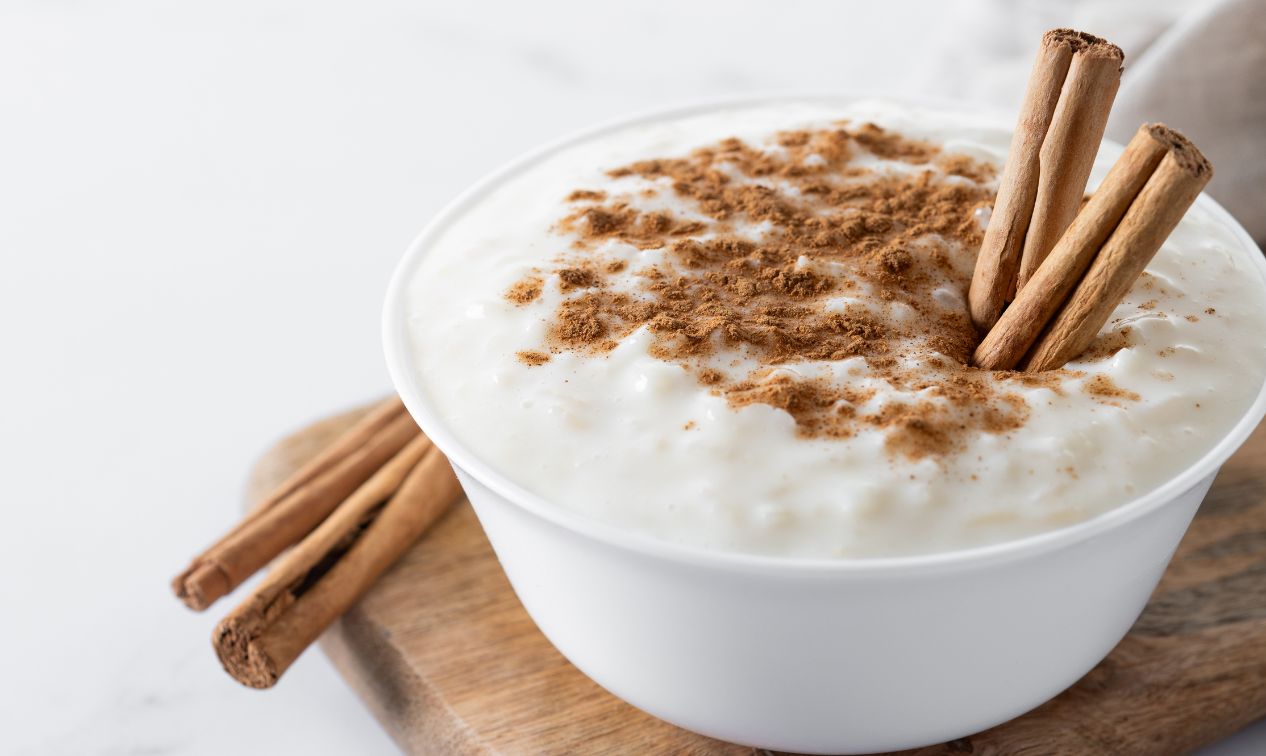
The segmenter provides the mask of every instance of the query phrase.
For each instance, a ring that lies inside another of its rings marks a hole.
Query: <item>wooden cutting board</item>
[[[701,737],[655,719],[613,697],[572,667],[541,635],[516,599],[469,505],[464,502],[436,525],[359,603],[321,638],[321,647],[399,745],[407,752],[431,754],[664,753],[749,754],[762,752]],[[1266,714],[1266,429],[1264,425],[1224,467],[1154,596],[1134,628],[1108,658],[1067,691],[1036,710],[983,733],[908,754],[1181,754],[1218,740]],[[249,480],[249,500],[255,501],[364,412],[356,410],[318,423],[281,441],[259,461]]]

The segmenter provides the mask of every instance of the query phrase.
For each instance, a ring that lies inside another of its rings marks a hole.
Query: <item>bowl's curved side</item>
[[[445,207],[412,243],[391,278],[383,311],[384,350],[391,379],[410,413],[448,458],[480,483],[534,515],[622,550],[631,550],[669,560],[743,572],[809,574],[821,571],[897,576],[921,571],[972,570],[986,563],[1000,563],[1066,547],[1128,523],[1175,498],[1215,471],[1243,442],[1266,414],[1266,382],[1245,415],[1223,438],[1194,463],[1161,486],[1108,512],[1064,528],[989,546],[918,556],[858,560],[785,558],[711,551],[664,542],[597,522],[550,503],[519,486],[465,447],[443,422],[430,401],[413,367],[407,329],[406,286],[432,242],[469,206],[494,187],[569,145],[618,129],[655,120],[678,117],[722,107],[739,107],[783,100],[809,100],[848,103],[860,98],[840,95],[800,96],[732,99],[661,110],[618,120],[568,136],[527,154],[474,184]],[[1231,230],[1252,258],[1258,274],[1266,288],[1266,261],[1247,232],[1215,201],[1203,194],[1195,202]],[[946,107],[933,99],[901,100],[922,107]]]
[[[615,695],[657,717],[701,734],[751,746],[798,753],[882,753],[947,741],[991,727],[1038,706],[1083,676],[1115,646],[1140,614],[1213,478],[1211,474],[1163,507],[1153,508],[1126,527],[1109,530],[1056,551],[1029,554],[1000,570],[988,565],[972,571],[922,571],[882,581],[849,572],[806,574],[750,573],[706,569],[632,550],[618,550],[523,509],[457,467],[460,479],[517,595],[542,632],[579,669]]]

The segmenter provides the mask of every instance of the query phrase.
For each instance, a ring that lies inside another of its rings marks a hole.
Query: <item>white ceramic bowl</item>
[[[632,123],[735,103],[731,101],[651,114],[580,133],[526,156],[480,182],[447,207],[417,238],[394,274],[384,311],[385,350],[393,381],[411,414],[451,461],[517,595],[542,631],[571,662],[610,692],[657,717],[702,734],[751,746],[806,753],[858,753],[916,747],[961,737],[1017,716],[1052,697],[1086,673],[1122,638],[1142,610],[1221,465],[1252,431],[1266,411],[1266,393],[1261,393],[1243,419],[1208,453],[1159,488],[1093,519],[1055,531],[988,547],[917,557],[856,560],[789,559],[711,552],[665,543],[587,520],[526,491],[463,446],[444,423],[419,383],[406,334],[405,288],[417,264],[446,224],[495,185],[562,147]],[[1223,221],[1248,249],[1257,249],[1245,231],[1213,201],[1203,195],[1196,201]]]

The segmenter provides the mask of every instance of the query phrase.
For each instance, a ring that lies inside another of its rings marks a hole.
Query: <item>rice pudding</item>
[[[1032,373],[979,370],[966,365],[977,341],[965,297],[1011,132],[987,118],[876,102],[842,105],[789,101],[704,112],[617,128],[546,154],[505,179],[445,227],[407,285],[411,353],[423,385],[446,423],[466,446],[524,488],[581,515],[657,538],[704,548],[792,557],[878,557],[938,552],[1009,540],[1083,520],[1146,493],[1198,459],[1244,414],[1266,375],[1266,303],[1260,273],[1232,231],[1199,206],[1190,210],[1086,353],[1060,370]],[[1093,188],[1112,160],[1101,154],[1090,183]]]

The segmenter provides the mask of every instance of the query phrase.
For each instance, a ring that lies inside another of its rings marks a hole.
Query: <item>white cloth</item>
[[[1124,142],[1143,121],[1161,121],[1188,135],[1213,163],[1215,173],[1207,191],[1240,220],[1259,243],[1266,241],[1266,3],[1261,0],[1221,0],[1183,16],[1129,63],[1109,124],[1108,137]]]

